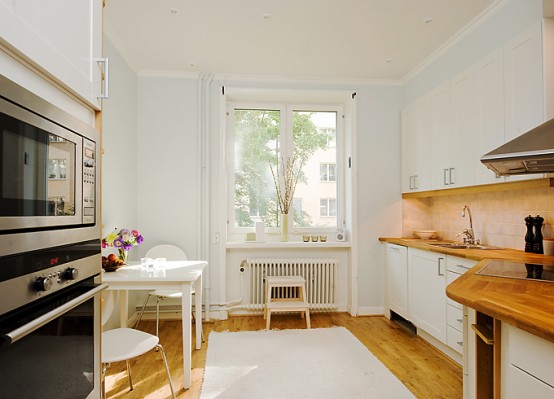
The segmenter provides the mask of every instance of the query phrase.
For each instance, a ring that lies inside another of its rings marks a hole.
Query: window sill
[[[351,248],[351,242],[339,242],[335,241],[327,242],[302,242],[298,241],[280,242],[253,242],[226,242],[226,249],[278,249],[303,248]]]

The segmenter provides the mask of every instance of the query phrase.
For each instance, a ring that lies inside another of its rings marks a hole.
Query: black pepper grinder
[[[533,236],[534,238],[533,232],[534,218],[530,215],[524,219],[525,221],[526,226],[527,230],[525,237],[525,252],[533,252]]]
[[[533,223],[535,228],[535,232],[533,238],[533,253],[540,254],[544,254],[543,245],[543,241],[542,228],[544,220],[544,218],[538,215],[534,218],[533,219]]]

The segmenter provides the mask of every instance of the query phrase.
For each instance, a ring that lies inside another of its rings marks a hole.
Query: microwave
[[[99,173],[98,153],[100,133],[95,129],[6,78],[0,75],[0,256],[37,250],[92,240],[100,238],[98,215],[99,186],[97,177]]]

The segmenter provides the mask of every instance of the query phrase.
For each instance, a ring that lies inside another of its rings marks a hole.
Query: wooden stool
[[[306,301],[306,287],[304,278],[300,276],[267,276],[265,280],[265,287],[266,303],[264,311],[264,316],[267,320],[266,325],[266,329],[270,329],[271,312],[301,312],[301,317],[304,311],[306,316],[307,328],[311,328],[310,324],[309,305]],[[298,287],[298,297],[296,298],[276,299],[272,300],[272,289],[281,287]]]

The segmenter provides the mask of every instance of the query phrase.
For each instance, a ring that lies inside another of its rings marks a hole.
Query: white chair
[[[155,246],[148,250],[145,257],[154,258],[164,258],[169,261],[187,260],[187,257],[184,251],[177,246],[164,244],[162,245]],[[134,328],[138,328],[146,307],[151,296],[156,296],[156,335],[159,336],[159,305],[160,301],[169,298],[182,298],[182,292],[173,290],[154,290],[149,293]]]
[[[164,362],[173,398],[176,398],[171,375],[163,347],[159,343],[159,338],[151,334],[138,330],[127,328],[117,328],[102,333],[102,346],[101,350],[102,362],[102,398],[106,399],[105,384],[105,376],[107,368],[112,362],[126,361],[126,365],[130,388],[130,391],[134,389],[133,385],[129,360],[139,356],[155,348],[161,352]],[[108,291],[102,298],[102,324],[105,324],[109,318],[114,308],[114,291]]]

